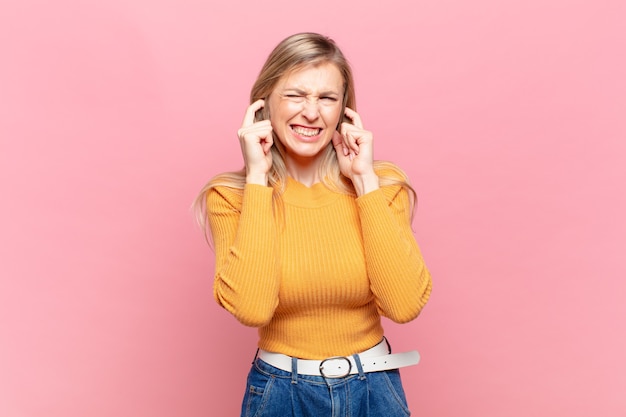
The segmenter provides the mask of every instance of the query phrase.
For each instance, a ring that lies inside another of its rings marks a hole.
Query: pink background
[[[416,416],[450,417],[463,416],[626,416],[626,339],[625,332],[626,167],[626,3],[622,0],[433,1],[336,1],[300,2],[286,1],[238,3],[171,0],[24,0],[2,2],[0,9],[0,187],[0,415],[4,417],[101,417],[237,416],[256,339],[256,330],[242,327],[211,300],[212,257],[188,209],[198,190],[213,173],[242,166],[235,134],[245,110],[249,89],[268,51],[284,36],[309,29],[336,38],[355,67],[359,110],[367,128],[375,133],[377,158],[395,160],[409,172],[421,198],[414,228],[434,278],[433,298],[419,319],[405,326],[388,324],[388,333],[397,350],[419,348],[423,363],[403,371],[409,403]]]

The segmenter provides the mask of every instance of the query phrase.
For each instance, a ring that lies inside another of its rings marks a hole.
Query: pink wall
[[[398,161],[413,179],[421,199],[415,229],[436,283],[431,302],[417,322],[387,326],[397,349],[419,348],[424,358],[420,366],[403,371],[410,406],[418,417],[626,416],[625,264],[626,96],[626,4],[621,0],[444,1],[394,2],[323,1],[303,3],[278,0],[269,12],[261,2],[144,1],[19,0],[0,5],[0,231],[0,415],[4,417],[105,417],[236,416],[257,335],[220,310],[211,299],[212,256],[187,211],[196,192],[212,174],[242,165],[235,135],[247,103],[247,93],[265,56],[276,42],[293,32],[311,30],[329,34],[339,42],[355,66],[360,112],[367,128],[375,132],[377,156]]]

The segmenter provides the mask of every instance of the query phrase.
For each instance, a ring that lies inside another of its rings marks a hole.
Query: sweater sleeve
[[[207,198],[208,217],[216,255],[213,291],[214,297],[219,304],[232,314],[243,324],[248,326],[261,327],[270,321],[278,304],[279,279],[277,265],[277,241],[275,224],[272,207],[272,189],[264,186],[247,184],[241,195],[226,187],[217,187],[209,191]]]
[[[432,286],[432,280],[412,231],[409,210],[410,205],[408,192],[401,186],[387,186],[358,197],[357,202],[363,235],[366,265],[372,291],[375,297],[379,313],[398,323],[407,322],[417,317],[429,298]]]

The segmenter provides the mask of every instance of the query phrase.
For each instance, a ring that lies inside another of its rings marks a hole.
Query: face
[[[341,115],[344,90],[342,74],[332,62],[315,66],[307,67],[288,73],[280,79],[269,98],[269,108],[270,118],[274,132],[279,140],[283,145],[287,154],[287,163],[295,161],[306,163],[317,159],[332,139]]]

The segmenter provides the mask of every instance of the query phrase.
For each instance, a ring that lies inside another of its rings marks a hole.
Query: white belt
[[[415,365],[420,361],[420,354],[416,351],[412,351],[393,354],[389,353],[387,342],[384,340],[372,348],[358,354],[362,368],[364,373],[395,369],[408,366]],[[311,360],[297,359],[297,373],[303,375],[308,375],[321,376],[329,378],[338,378],[353,374],[358,374],[359,370],[357,364],[352,356],[331,357],[323,360]],[[257,357],[267,363],[277,368],[288,372],[292,372],[292,357],[283,354],[271,352],[259,349]]]

